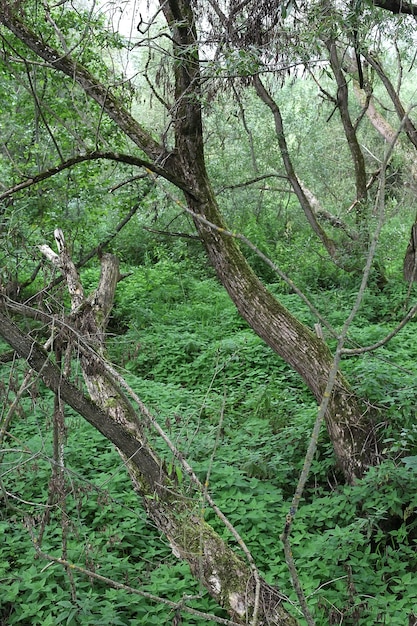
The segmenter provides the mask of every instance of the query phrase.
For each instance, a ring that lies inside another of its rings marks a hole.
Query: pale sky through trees
[[[95,7],[97,13],[105,15],[108,26],[114,32],[120,33],[129,43],[132,48],[145,36],[138,31],[138,26],[142,21],[143,25],[142,33],[153,19],[158,10],[158,5],[154,1],[144,0],[117,0],[113,1],[105,0],[93,0]],[[137,71],[138,64],[135,62],[136,50],[125,50],[119,50],[119,61],[123,74],[129,79],[133,78]],[[87,0],[84,4],[88,9],[91,9],[92,2]],[[116,50],[113,53],[113,60],[115,60]]]

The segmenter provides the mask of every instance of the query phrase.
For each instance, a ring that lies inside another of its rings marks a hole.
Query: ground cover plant
[[[136,269],[121,288],[114,311],[114,326],[131,325],[128,331],[109,340],[112,357],[124,367],[130,384],[154,411],[203,481],[210,466],[210,486],[216,501],[247,542],[264,576],[295,602],[279,540],[317,408],[305,388],[284,363],[267,348],[241,320],[214,278],[183,277],[184,263],[163,263]],[[131,595],[127,589],[110,589],[106,583],[54,565],[46,567],[35,553],[29,526],[45,527],[41,549],[60,558],[64,536],[66,559],[112,580],[180,603],[184,594],[194,594],[198,600],[190,605],[222,616],[171,551],[166,541],[137,506],[136,497],[126,482],[124,465],[100,435],[73,413],[67,417],[66,482],[64,493],[55,494],[55,504],[47,499],[53,465],[49,395],[41,385],[22,403],[13,427],[13,445],[2,453],[3,480],[12,498],[6,501],[2,516],[3,544],[1,609],[4,623],[130,624],[172,623],[177,611]],[[335,470],[333,450],[323,432],[292,539],[301,579],[319,623],[369,624],[382,623],[403,624],[404,615],[412,612],[417,600],[414,588],[417,476],[405,467],[398,455],[417,452],[417,436],[412,426],[415,409],[415,387],[409,348],[402,357],[402,337],[370,358],[365,355],[353,368],[359,385],[370,384],[364,372],[372,367],[372,387],[365,390],[373,402],[391,406],[386,438],[391,458],[353,487],[346,487]],[[154,318],[142,324],[142,312],[129,301],[133,283],[137,302],[145,301]],[[371,323],[365,328],[351,329],[354,339],[369,344],[375,331]],[[4,390],[19,377],[14,365],[2,379]],[[170,289],[162,302],[158,282],[168,278]],[[182,614],[183,624],[200,624],[202,619]],[[208,511],[205,517],[223,533],[222,527]],[[332,292],[320,292],[319,299],[332,297]],[[372,307],[364,307],[363,316],[372,315]],[[411,326],[406,341],[414,342]],[[402,445],[396,433],[403,432]]]

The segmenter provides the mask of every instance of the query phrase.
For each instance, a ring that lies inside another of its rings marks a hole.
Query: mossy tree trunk
[[[202,493],[198,494],[195,502],[190,496],[189,485],[186,495],[182,494],[175,472],[168,475],[164,462],[158,457],[147,441],[145,426],[124,393],[106,370],[104,338],[108,317],[112,308],[114,292],[118,278],[118,263],[115,257],[107,254],[102,256],[102,270],[98,287],[92,298],[85,298],[76,270],[65,249],[62,232],[56,240],[61,248],[59,256],[47,246],[42,246],[42,251],[65,275],[72,302],[72,321],[66,320],[61,329],[63,334],[56,333],[55,341],[73,341],[80,356],[83,375],[90,397],[84,396],[82,392],[64,377],[58,366],[51,361],[47,352],[29,336],[24,334],[0,309],[0,335],[40,376],[49,389],[59,394],[62,401],[68,404],[113,443],[123,458],[136,492],[140,495],[146,512],[169,542],[175,555],[188,562],[194,576],[229,614],[236,623],[246,624],[257,605],[258,625],[296,626],[297,622],[282,606],[282,594],[258,577],[259,584],[257,588],[253,568],[235,553],[221,537],[205,521],[200,509]]]
[[[175,148],[176,160],[173,164],[175,176],[184,180],[187,187],[193,190],[193,194],[186,194],[189,208],[198,216],[203,216],[204,222],[196,216],[195,225],[212,264],[219,278],[242,316],[259,336],[276,352],[299,373],[319,403],[322,398],[333,362],[333,357],[325,342],[297,320],[265,287],[249,266],[236,241],[222,231],[226,227],[212,190],[206,169],[204,154],[203,130],[199,92],[200,79],[195,22],[188,0],[171,0],[162,4],[165,15],[172,32],[175,58],[181,58],[182,62],[175,66],[176,101],[177,105],[175,124]],[[338,374],[327,414],[327,426],[338,462],[348,482],[353,482],[356,477],[362,476],[367,467],[372,464],[376,449],[372,430],[373,426],[366,407],[353,393],[344,377]],[[218,228],[210,228],[207,222],[214,224]]]

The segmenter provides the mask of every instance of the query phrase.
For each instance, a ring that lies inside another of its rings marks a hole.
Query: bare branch
[[[385,337],[379,341],[371,345],[355,349],[351,349],[343,348],[341,354],[349,356],[363,354],[367,352],[375,351],[377,349],[385,345],[404,328],[405,325],[414,317],[417,312],[417,305],[414,305],[404,317],[398,325]]]
[[[49,562],[58,564],[77,572],[91,579],[97,580],[104,583],[108,586],[115,589],[121,589],[133,595],[138,595],[151,601],[164,604],[174,609],[182,611],[204,620],[209,620],[225,626],[241,626],[241,623],[218,617],[212,614],[208,614],[189,607],[186,604],[188,598],[186,597],[179,602],[174,602],[167,599],[124,584],[104,576],[92,570],[86,569],[64,559],[50,555],[40,550],[38,541],[34,541],[34,546],[38,555]],[[195,599],[191,597],[190,600]]]
[[[63,156],[61,150],[57,141],[55,135],[47,121],[43,111],[43,107],[40,101],[36,90],[34,86],[31,74],[28,66],[25,62],[26,74],[27,74],[30,91],[33,97],[38,115],[39,115],[52,141],[59,156],[61,161],[64,161]]]
[[[395,88],[387,75],[384,71],[380,62],[373,56],[369,54],[364,54],[367,61],[377,73],[385,87],[387,92],[390,97],[402,126],[407,135],[408,138],[413,145],[417,148],[417,130],[407,113],[403,105]]]
[[[194,235],[189,233],[181,232],[176,232],[156,229],[148,227],[144,227],[144,230],[160,235],[170,237],[175,237],[187,239],[196,241],[200,241],[200,239],[198,235]]]
[[[270,109],[274,117],[277,138],[288,179],[290,182],[309,223],[325,247],[333,260],[337,251],[335,242],[329,237],[318,222],[314,211],[296,175],[289,152],[285,137],[282,117],[278,105],[266,88],[258,75],[253,77],[254,86],[259,97]]]
[[[276,174],[267,174],[258,176],[243,182],[231,185],[227,185],[220,188],[216,193],[221,193],[226,190],[232,190],[240,188],[247,187],[258,182],[271,178],[277,178],[285,180],[288,180],[288,176],[284,175]]]

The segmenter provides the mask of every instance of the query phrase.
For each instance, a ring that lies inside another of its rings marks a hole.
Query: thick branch
[[[396,131],[375,107],[374,98],[367,95],[364,90],[360,89],[359,84],[354,79],[353,84],[355,94],[361,106],[366,107],[366,115],[374,128],[389,144],[393,143],[396,135]]]
[[[64,377],[58,367],[49,360],[48,353],[35,341],[25,334],[0,311],[0,336],[23,358],[27,361],[29,366],[38,373],[47,387],[55,393],[59,393],[62,399],[87,420],[92,425],[118,448],[123,451],[147,478],[149,486],[153,491],[161,491],[161,469],[144,447],[118,424],[109,419],[108,414],[85,396],[82,392]]]
[[[417,15],[417,6],[409,2],[402,0],[373,0],[373,4],[377,7],[381,8],[390,12],[394,14]]]
[[[320,203],[316,196],[312,192],[312,191],[305,186],[303,182],[299,178],[299,183],[305,195],[308,200],[310,205],[316,216],[320,219],[329,223],[334,227],[344,231],[350,239],[354,240],[358,240],[358,235],[356,232],[352,232],[346,223],[338,217],[332,214],[323,208]]]
[[[412,122],[403,106],[397,91],[393,85],[377,59],[370,54],[366,54],[365,57],[367,61],[377,73],[385,87],[386,90],[395,108],[399,120],[402,124],[408,138],[415,148],[417,148],[417,130]]]
[[[92,152],[70,158],[56,166],[27,179],[0,194],[0,200],[12,195],[24,189],[34,185],[78,164],[83,162],[101,159],[115,161],[139,167],[145,168],[173,183],[175,186],[192,195],[192,191],[182,183],[182,181],[176,178],[169,172],[163,168],[153,163],[131,155],[109,152],[94,151]]]
[[[18,5],[5,0],[0,0],[0,23],[4,24],[12,33],[54,69],[61,71],[80,86],[86,93],[90,97],[96,101],[110,118],[114,120],[117,124],[132,141],[145,152],[152,161],[158,161],[162,162],[167,155],[164,147],[154,140],[151,136],[132,116],[127,109],[123,107],[118,99],[84,67],[67,54],[63,54],[58,50],[51,47],[42,38],[27,27],[17,14]]]
[[[385,140],[389,144],[394,144],[396,141],[397,132],[385,118],[376,108],[373,97],[368,98],[362,89],[360,89],[356,81],[354,81],[354,90],[357,98],[362,105],[367,101],[366,114],[373,127]],[[416,146],[414,142],[416,136],[414,126],[411,122],[409,129],[411,132],[409,138],[411,145],[407,150],[404,145],[402,149],[406,151],[406,160],[405,165],[411,178],[410,185],[414,191],[417,191],[417,167],[415,155],[415,150]],[[404,120],[404,129],[409,121],[408,118]],[[402,111],[404,109],[401,104]],[[404,118],[400,118],[401,122]],[[401,113],[401,108],[398,112]]]
[[[329,52],[330,64],[337,83],[337,103],[339,110],[342,123],[354,165],[356,188],[356,198],[359,203],[367,199],[366,171],[364,158],[350,116],[348,104],[348,88],[345,76],[342,69],[338,54],[336,42],[331,39],[325,43]]]
[[[192,11],[191,5],[188,0],[168,0],[168,2],[160,2],[164,14],[172,33],[174,57],[181,60],[174,65],[175,83],[175,110],[174,123],[177,154],[183,166],[182,171],[189,187],[193,188],[188,179],[190,171],[188,165],[189,154],[194,162],[194,168],[199,168],[202,175],[207,176],[204,159],[203,132],[200,100],[201,96],[201,81],[196,21]]]

